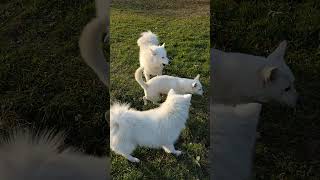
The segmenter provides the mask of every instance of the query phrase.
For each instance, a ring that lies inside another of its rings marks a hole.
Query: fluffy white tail
[[[108,13],[108,6],[111,2],[108,0],[96,0],[96,11],[97,17],[92,19],[84,28],[81,34],[79,42],[80,51],[81,55],[85,61],[95,72],[103,83],[107,86],[109,85],[108,77],[109,73],[109,66],[104,55],[103,48],[102,50],[101,43],[102,37],[104,33],[108,33],[109,20]]]
[[[142,46],[157,45],[159,44],[158,38],[156,34],[155,34],[150,31],[145,32],[141,33],[141,37],[137,40],[137,43],[139,47]]]
[[[125,104],[115,103],[110,107],[110,112],[109,110],[110,116],[110,132],[111,136],[116,133],[117,133],[118,130],[121,123],[121,126],[126,126],[125,119],[122,118],[123,115],[130,109],[130,105],[129,104]]]
[[[139,67],[136,71],[135,74],[135,78],[136,80],[143,89],[146,90],[148,87],[148,85],[144,82],[142,77],[142,73],[144,69],[143,67]]]

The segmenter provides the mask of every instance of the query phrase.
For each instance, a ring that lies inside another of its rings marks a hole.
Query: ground
[[[320,140],[319,135],[320,123],[319,119],[320,113],[320,93],[319,95],[320,83],[319,73],[320,67],[319,58],[320,2],[315,0],[303,1],[283,1],[279,0],[271,1],[259,1],[211,0],[211,46],[222,50],[266,56],[277,47],[281,40],[288,39],[288,47],[286,57],[286,61],[292,70],[296,77],[295,85],[303,101],[303,105],[292,109],[277,104],[271,103],[263,105],[263,109],[258,130],[261,134],[261,138],[257,142],[256,146],[254,170],[256,179],[260,180],[279,179],[320,179]]]
[[[25,1],[13,0],[1,3],[0,10],[0,103],[0,136],[6,135],[16,128],[30,128],[36,131],[40,129],[53,129],[66,132],[66,144],[71,145],[83,152],[93,155],[106,155],[109,151],[108,140],[109,128],[103,114],[109,105],[108,101],[109,97],[107,90],[89,67],[88,68],[79,55],[78,41],[81,30],[95,13],[93,1],[84,0],[80,1],[44,0],[31,0]],[[105,47],[107,57],[109,48]]]
[[[139,67],[139,48],[136,42],[142,31],[150,30],[157,34],[161,43],[165,42],[168,55],[172,60],[172,64],[164,68],[164,74],[181,77],[194,78],[197,74],[201,75],[200,79],[204,89],[205,93],[203,97],[195,95],[192,98],[192,103],[189,120],[176,145],[176,148],[185,152],[183,156],[176,157],[159,149],[139,148],[132,154],[142,161],[138,164],[134,164],[122,157],[112,152],[112,179],[209,179],[209,165],[208,160],[209,138],[209,103],[208,105],[210,68],[209,56],[210,28],[209,19],[209,1],[193,0],[186,3],[180,3],[183,1],[154,1],[140,0],[132,2],[120,0],[112,3],[111,18],[110,50],[111,58],[111,102],[116,101],[130,103],[133,108],[140,110],[145,110],[157,107],[151,103],[146,106],[143,105],[142,95],[144,95],[143,90],[135,80],[134,75],[135,70]]]

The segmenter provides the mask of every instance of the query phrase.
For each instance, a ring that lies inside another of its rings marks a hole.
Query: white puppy
[[[141,33],[141,37],[137,40],[137,43],[140,48],[139,59],[140,63],[140,67],[144,67],[144,74],[147,82],[150,78],[150,75],[162,75],[162,73],[163,67],[169,63],[169,59],[167,57],[167,53],[165,49],[165,44],[159,45],[159,41],[158,40],[157,35],[156,35],[150,31],[146,32]]]
[[[268,58],[239,53],[228,53],[213,49],[211,51],[211,60],[213,76],[213,87],[212,89],[213,103],[218,104],[236,104],[256,102],[258,103],[267,102],[273,100],[291,106],[295,106],[298,96],[294,86],[294,76],[292,72],[285,62],[284,58],[287,42],[283,41],[276,49],[276,50],[267,57]]]
[[[172,89],[179,94],[186,94],[186,93],[202,95],[203,93],[202,85],[199,80],[200,76],[199,74],[193,79],[191,79],[176,77],[165,75],[157,76],[146,82],[143,81],[142,76],[142,72],[145,68],[141,67],[136,70],[135,74],[135,78],[136,80],[144,90],[145,96],[143,97],[144,103],[146,106],[148,100],[152,101],[155,104],[159,104],[157,103],[160,99],[160,94],[166,94],[168,93],[170,89]]]
[[[144,146],[154,148],[158,148],[162,147],[167,153],[172,153],[179,156],[182,152],[175,149],[174,144],[178,138],[182,129],[184,129],[186,121],[189,115],[189,110],[191,103],[191,94],[180,95],[175,93],[171,88],[168,94],[166,101],[157,108],[145,111],[139,111],[132,109],[126,104],[121,105],[117,103],[111,106],[110,111],[110,135],[111,139],[110,144],[112,150],[128,159],[130,162],[140,162],[140,160],[130,155],[137,146]]]

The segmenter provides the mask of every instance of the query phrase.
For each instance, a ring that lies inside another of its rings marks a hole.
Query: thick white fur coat
[[[117,153],[122,155],[130,160],[134,159],[130,155],[137,146],[144,146],[154,148],[159,148],[168,145],[173,147],[173,145],[178,138],[181,131],[184,127],[189,115],[189,111],[191,98],[191,94],[183,95],[178,95],[171,89],[166,100],[160,107],[145,111],[138,111],[130,108],[129,105],[116,103],[110,107],[110,133],[111,139],[110,143],[111,149]]]

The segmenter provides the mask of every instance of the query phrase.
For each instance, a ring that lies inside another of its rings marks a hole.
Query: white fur
[[[199,74],[193,79],[191,79],[176,77],[165,75],[163,75],[157,76],[146,82],[143,81],[142,76],[143,67],[141,67],[136,70],[135,74],[135,78],[136,80],[144,90],[145,96],[143,97],[144,103],[146,106],[148,100],[152,101],[154,104],[158,104],[158,102],[160,99],[160,94],[167,94],[171,88],[172,89],[177,93],[180,94],[186,94],[186,93],[202,95],[203,93],[202,85],[199,80],[200,76]]]
[[[167,53],[165,48],[165,44],[159,45],[158,36],[150,31],[147,32],[145,32],[141,33],[141,37],[137,40],[137,43],[140,48],[139,58],[140,66],[140,67],[144,67],[144,74],[147,82],[149,80],[151,75],[162,75],[163,67],[169,63],[169,59],[167,57]]]
[[[77,152],[71,149],[60,150],[64,145],[64,137],[60,135],[56,135],[50,132],[46,132],[38,134],[32,133],[29,131],[20,130],[6,139],[3,138],[0,144],[0,180],[25,180],[23,179],[32,180],[53,180],[57,179],[64,180],[74,179],[81,180],[92,180],[90,179],[102,180],[109,179],[109,170],[110,170],[108,158],[100,158],[94,157]]]
[[[294,76],[290,69],[286,64],[284,60],[285,51],[287,44],[284,40],[276,49],[276,50],[267,57],[256,56],[239,53],[227,53],[215,49],[211,49],[211,60],[213,76],[212,79],[213,88],[212,89],[213,103],[218,104],[234,104],[253,103],[255,102],[259,103],[271,101],[276,101],[291,106],[295,106],[297,100],[298,94],[295,89],[294,84]]]
[[[101,44],[101,40],[104,33],[107,33],[107,37],[109,33],[108,29],[109,25],[109,10],[110,0],[96,0],[96,13],[97,17],[93,18],[83,29],[79,39],[79,44],[80,52],[82,57],[89,67],[91,67],[98,76],[103,83],[108,87],[109,85],[109,65],[104,54]]]
[[[113,104],[110,109],[110,135],[111,139],[110,144],[112,150],[128,159],[130,162],[139,162],[140,160],[130,155],[137,146],[144,146],[154,148],[158,148],[162,147],[167,153],[172,153],[176,155],[180,155],[182,151],[175,150],[174,145],[180,134],[181,130],[185,128],[185,123],[188,118],[191,98],[191,94],[180,95],[175,93],[174,90],[170,90],[167,97],[166,101],[157,108],[145,111],[139,111],[132,109],[126,104]]]

